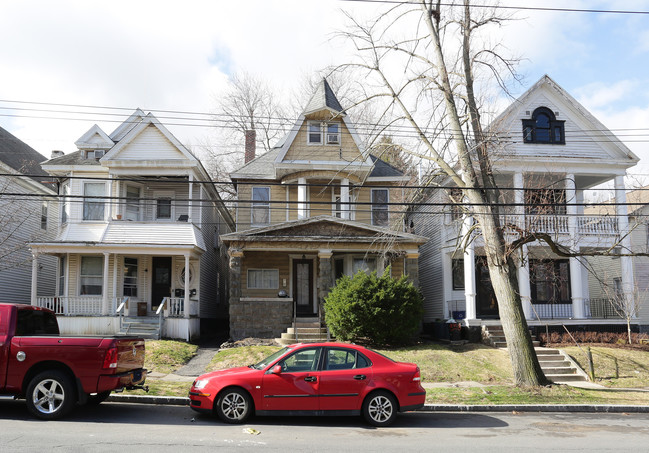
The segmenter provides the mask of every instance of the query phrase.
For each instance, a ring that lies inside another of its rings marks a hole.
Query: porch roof
[[[311,218],[296,220],[222,235],[221,239],[226,243],[235,242],[321,242],[383,244],[398,244],[416,247],[427,242],[428,238],[413,234],[396,231],[355,221],[341,219],[330,216],[317,216]]]
[[[195,225],[187,223],[162,223],[117,221],[105,224],[104,228],[95,229],[94,234],[86,235],[78,234],[77,229],[88,231],[83,224],[70,224],[54,242],[35,242],[30,244],[33,250],[38,251],[56,253],[65,253],[75,251],[83,251],[91,246],[95,252],[99,246],[102,252],[122,253],[126,250],[134,254],[137,249],[140,253],[159,254],[188,252],[201,255],[206,249],[202,234]]]

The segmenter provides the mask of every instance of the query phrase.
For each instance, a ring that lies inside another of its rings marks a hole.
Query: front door
[[[477,288],[476,312],[478,318],[499,318],[499,314],[497,300],[492,285],[486,259],[485,257],[476,257],[476,290]]]
[[[293,261],[293,297],[296,302],[297,312],[298,316],[306,317],[313,316],[316,314],[313,302],[313,259],[297,259]]]
[[[151,292],[152,296],[151,303],[151,307],[152,311],[156,311],[163,299],[171,296],[171,284],[172,262],[172,257],[153,257],[152,268],[152,285]]]

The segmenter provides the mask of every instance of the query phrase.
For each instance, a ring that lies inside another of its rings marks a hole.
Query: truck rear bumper
[[[102,375],[99,377],[98,388],[97,392],[101,392],[123,388],[128,388],[141,385],[145,382],[147,374],[147,369],[136,369],[123,373],[112,375]]]

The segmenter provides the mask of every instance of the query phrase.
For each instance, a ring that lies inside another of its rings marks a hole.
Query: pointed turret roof
[[[323,78],[321,82],[316,86],[316,90],[305,108],[304,112],[305,116],[307,114],[325,109],[331,110],[337,113],[345,114],[344,111],[333,91],[325,78]]]

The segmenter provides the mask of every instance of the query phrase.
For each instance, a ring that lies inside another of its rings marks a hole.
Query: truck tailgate
[[[116,373],[120,373],[136,369],[140,369],[144,367],[145,357],[145,341],[141,339],[136,339],[122,338],[116,340],[118,353],[118,358],[117,362]]]

